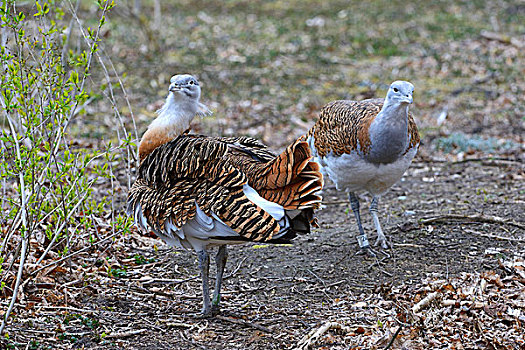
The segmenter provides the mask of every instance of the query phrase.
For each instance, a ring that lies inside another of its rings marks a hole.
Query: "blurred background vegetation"
[[[525,111],[522,98],[524,94],[525,6],[518,1],[428,1],[421,3],[393,1],[227,1],[218,3],[202,1],[159,2],[160,11],[155,14],[153,2],[142,1],[139,18],[132,16],[134,3],[117,7],[107,29],[106,45],[120,72],[127,73],[126,83],[136,112],[139,131],[143,131],[164,96],[169,77],[176,73],[189,72],[198,75],[203,84],[203,101],[209,104],[215,112],[214,119],[201,122],[196,131],[221,135],[246,134],[261,138],[274,147],[281,147],[306,130],[313,122],[320,107],[333,99],[357,99],[383,96],[389,84],[396,79],[410,80],[416,87],[414,111],[424,135],[424,144],[429,145],[436,137],[447,136],[453,129],[464,133],[507,138],[516,142],[521,142]]]

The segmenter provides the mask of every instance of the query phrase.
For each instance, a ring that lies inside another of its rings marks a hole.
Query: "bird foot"
[[[211,306],[211,308],[208,304],[207,308],[205,305],[202,309],[200,313],[196,315],[196,318],[210,318],[218,314],[218,306],[214,305]]]
[[[375,247],[379,246],[383,249],[387,249],[389,248],[387,242],[386,243],[386,239],[383,235],[383,237],[378,237],[374,245]]]
[[[207,318],[211,318],[220,314],[220,306],[217,304],[213,304],[212,302],[211,306],[205,307],[203,307],[200,313],[196,315],[196,318],[206,319]]]
[[[211,311],[205,312],[201,311],[201,313],[197,314],[196,317],[198,319],[208,319],[213,317],[213,314],[212,316]]]
[[[366,234],[362,234],[362,235],[357,236],[357,240],[360,248],[362,248],[355,254],[358,255],[365,255],[369,256],[374,257],[376,256],[375,252],[371,249]]]
[[[362,247],[357,251],[355,255],[365,255],[371,257],[376,257],[376,254],[369,245],[368,246]]]

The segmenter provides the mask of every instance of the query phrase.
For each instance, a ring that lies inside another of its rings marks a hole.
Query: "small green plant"
[[[121,268],[110,268],[108,271],[108,275],[109,277],[122,278],[127,276],[127,272],[125,268],[125,267]]]
[[[142,265],[155,262],[155,258],[146,258],[142,255],[141,254],[137,254],[133,257],[134,259],[136,264],[138,265]]]
[[[93,318],[87,317],[82,317],[81,319],[81,323],[91,329],[95,329],[99,327],[100,325],[100,324],[99,320]]]
[[[436,140],[435,145],[436,149],[449,153],[453,152],[455,153],[473,151],[483,151],[490,152],[498,150],[508,150],[520,146],[509,140],[502,141],[492,138],[483,138],[479,136],[470,136],[460,132],[456,132],[446,137],[442,137]]]

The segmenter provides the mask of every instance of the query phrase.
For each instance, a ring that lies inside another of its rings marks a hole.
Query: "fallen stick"
[[[468,229],[465,229],[464,231],[469,233],[478,235],[480,236],[498,240],[512,241],[515,242],[521,242],[525,241],[525,239],[514,238],[512,237],[507,237],[496,235],[484,234],[484,233]]]
[[[393,344],[395,340],[399,334],[402,328],[402,325],[400,325],[394,334],[390,341],[384,349],[384,350],[388,350]]]
[[[191,325],[186,323],[178,322],[170,322],[165,324],[167,325],[165,326],[170,327],[185,328],[189,328],[194,327]]]
[[[313,330],[300,340],[294,350],[302,350],[306,349],[313,344],[319,338],[330,329],[338,329],[342,330],[347,333],[351,331],[350,327],[343,326],[340,323],[328,321],[316,330]]]
[[[443,306],[455,306],[457,302],[456,300],[443,300],[442,303]]]
[[[450,214],[446,214],[424,219],[419,220],[421,224],[425,225],[436,222],[447,222],[450,220],[456,220],[477,222],[490,223],[503,224],[517,227],[525,230],[525,224],[520,223],[510,219],[504,219],[500,217],[495,216],[473,215]]]
[[[147,329],[141,329],[137,330],[133,330],[125,332],[113,333],[106,336],[105,338],[108,339],[123,338],[139,334],[143,333],[147,331]]]
[[[505,44],[509,44],[514,46],[518,48],[522,48],[525,47],[525,43],[516,38],[507,35],[491,32],[484,30],[480,31],[480,35],[484,38],[488,40],[497,41]]]
[[[439,294],[438,292],[433,292],[428,295],[423,299],[419,302],[413,306],[412,311],[413,313],[417,313],[422,309],[428,306],[432,301],[436,299]]]
[[[339,201],[325,201],[321,204],[326,205],[333,205],[344,204],[348,204],[350,203],[349,200],[341,200]]]
[[[220,320],[240,325],[251,327],[262,331],[268,333],[272,333],[272,330],[259,324],[247,321],[240,319],[236,319],[219,315],[215,317]]]

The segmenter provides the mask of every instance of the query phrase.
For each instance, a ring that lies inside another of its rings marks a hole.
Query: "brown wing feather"
[[[281,205],[286,209],[318,208],[322,198],[314,193],[322,188],[323,180],[317,164],[311,161],[312,155],[307,143],[301,139],[299,139],[289,146],[279,155],[272,160],[264,163],[248,157],[244,152],[234,152],[232,155],[232,162],[248,176],[248,182],[263,198]]]
[[[143,214],[154,230],[163,230],[166,221],[169,217],[175,225],[180,227],[196,216],[196,202],[203,212],[211,218],[212,212],[242,236],[251,240],[268,240],[279,231],[279,225],[272,217],[244,196],[242,189],[248,178],[238,169],[228,161],[228,144],[208,138],[195,135],[184,135],[156,149],[141,163],[137,180],[132,187],[128,199],[128,212],[133,212],[139,203]]]
[[[385,99],[369,99],[361,101],[350,101],[342,100],[334,101],[324,106],[321,110],[319,119],[312,129],[308,132],[307,137],[314,136],[314,144],[319,156],[323,157],[332,152],[336,155],[347,154],[359,148],[363,153],[367,153],[370,147],[369,129],[370,125],[381,110]],[[419,144],[419,134],[411,113],[409,113],[409,133],[411,137],[409,146],[406,151]]]
[[[262,143],[258,140],[253,138],[247,137],[211,137],[215,140],[222,142],[227,143],[232,147],[236,148],[243,152],[249,154],[253,158],[265,163],[273,160],[276,156],[274,153],[267,149],[267,146]]]

